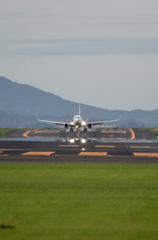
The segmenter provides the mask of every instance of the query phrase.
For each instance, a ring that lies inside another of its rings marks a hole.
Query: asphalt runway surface
[[[86,132],[80,131],[68,132],[70,131],[51,129],[20,129],[18,131],[9,133],[8,136],[13,139],[0,140],[0,161],[3,162],[115,162],[150,163],[158,163],[158,142],[149,140],[154,137],[151,132],[145,129],[105,129],[93,130]]]
[[[60,129],[33,129],[29,130],[21,130],[14,132],[9,133],[7,137],[18,138],[72,138],[79,139],[81,138],[90,139],[109,140],[124,140],[145,139],[150,139],[154,138],[153,134],[149,131],[146,129],[95,129],[91,129],[86,132],[85,132],[81,130],[83,129],[72,132],[68,131],[70,130]]]

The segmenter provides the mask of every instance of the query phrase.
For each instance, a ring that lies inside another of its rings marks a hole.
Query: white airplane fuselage
[[[112,122],[119,121],[119,119],[115,120],[102,121],[98,122],[89,122],[89,121],[87,122],[88,119],[84,121],[83,121],[81,116],[80,105],[79,106],[79,114],[74,116],[72,121],[68,122],[69,121],[65,122],[50,121],[46,120],[39,120],[38,118],[38,121],[44,122],[58,124],[56,125],[61,125],[66,129],[70,128],[70,132],[72,132],[75,127],[77,129],[83,127],[85,132],[88,130],[86,129],[91,129],[93,126],[98,125],[104,124],[106,122]]]
[[[79,127],[83,126],[82,121],[83,123],[82,118],[80,115],[75,115],[73,118],[73,122],[74,124],[73,125],[77,128],[81,128]]]

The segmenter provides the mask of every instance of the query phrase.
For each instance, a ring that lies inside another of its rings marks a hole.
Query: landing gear
[[[73,128],[70,128],[70,132],[73,132]]]
[[[87,128],[84,128],[84,132],[87,132]]]

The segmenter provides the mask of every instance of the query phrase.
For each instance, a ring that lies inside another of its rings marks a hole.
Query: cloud
[[[101,38],[66,38],[62,39],[30,40],[1,40],[0,43],[1,47],[0,50],[0,54],[14,55],[37,56],[42,56],[65,55],[96,55],[119,54],[154,54],[158,53],[158,37],[105,37]]]
[[[158,25],[158,21],[141,22],[140,21],[130,22],[124,21],[126,22],[121,21],[123,22],[119,21],[121,22],[117,21],[116,21],[111,22],[113,21],[109,22],[111,21],[107,22],[105,21],[100,22],[102,21],[98,22],[87,23],[87,25],[114,25],[119,26],[123,25],[128,26],[133,26],[137,25],[135,26],[142,25]]]
[[[8,12],[10,11],[7,12],[3,11],[5,12],[0,12],[0,20],[3,21],[10,20],[12,21],[17,20],[21,20],[27,18],[25,19],[32,18],[42,18],[42,19],[46,17],[52,17],[52,14],[48,13],[43,13],[33,12],[29,12],[21,11],[23,12],[18,11],[10,12],[12,11]]]

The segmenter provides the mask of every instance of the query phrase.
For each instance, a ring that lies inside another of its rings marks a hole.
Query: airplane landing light
[[[74,139],[70,139],[70,143],[74,143],[76,141]]]
[[[86,139],[81,139],[81,143],[86,143]]]
[[[85,126],[86,124],[86,122],[84,121],[82,121],[82,126]]]

